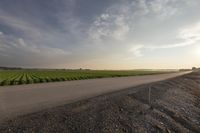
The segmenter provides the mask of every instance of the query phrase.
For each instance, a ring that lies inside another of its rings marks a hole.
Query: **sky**
[[[190,68],[194,66],[199,67],[200,63],[200,0],[0,0],[0,66],[20,67],[55,68],[79,68],[102,69],[169,69]]]

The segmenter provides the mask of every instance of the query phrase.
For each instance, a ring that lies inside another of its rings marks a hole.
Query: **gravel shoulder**
[[[168,133],[175,132],[193,132],[200,133],[200,72],[195,72],[167,80],[138,86],[103,95],[73,103],[51,108],[47,109],[41,111],[20,116],[4,121],[0,126],[0,133],[24,132],[26,133],[33,132],[39,133],[62,132],[70,133],[85,132],[93,132],[97,133],[102,132],[106,133],[137,132],[164,132]],[[149,87],[151,87],[150,104],[149,101]]]

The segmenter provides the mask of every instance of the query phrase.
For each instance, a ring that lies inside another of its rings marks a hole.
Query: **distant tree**
[[[197,68],[196,67],[192,67],[192,70],[196,70]]]

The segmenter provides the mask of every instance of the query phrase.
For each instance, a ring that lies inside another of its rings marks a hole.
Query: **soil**
[[[57,132],[64,133],[91,133],[121,133],[125,132],[130,133],[134,132],[138,133],[163,132],[169,133],[176,132],[184,133],[191,132],[200,133],[200,72],[194,72],[189,74],[171,79],[159,82],[143,85],[112,93],[69,104],[62,106],[51,108],[38,112],[17,117],[3,122],[0,126],[0,133],[13,133],[17,132],[22,133],[53,133]],[[150,93],[150,99],[149,96],[149,91]]]

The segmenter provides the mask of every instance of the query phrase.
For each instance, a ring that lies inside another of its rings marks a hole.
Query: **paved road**
[[[41,110],[46,108],[60,105],[68,103],[87,98],[99,95],[106,93],[115,91],[143,84],[159,81],[178,76],[185,74],[186,73],[175,73],[171,74],[151,75],[145,76],[141,76],[125,77],[115,78],[93,79],[87,80],[71,81],[52,83],[35,84],[11,86],[0,87],[0,120],[32,112]]]

